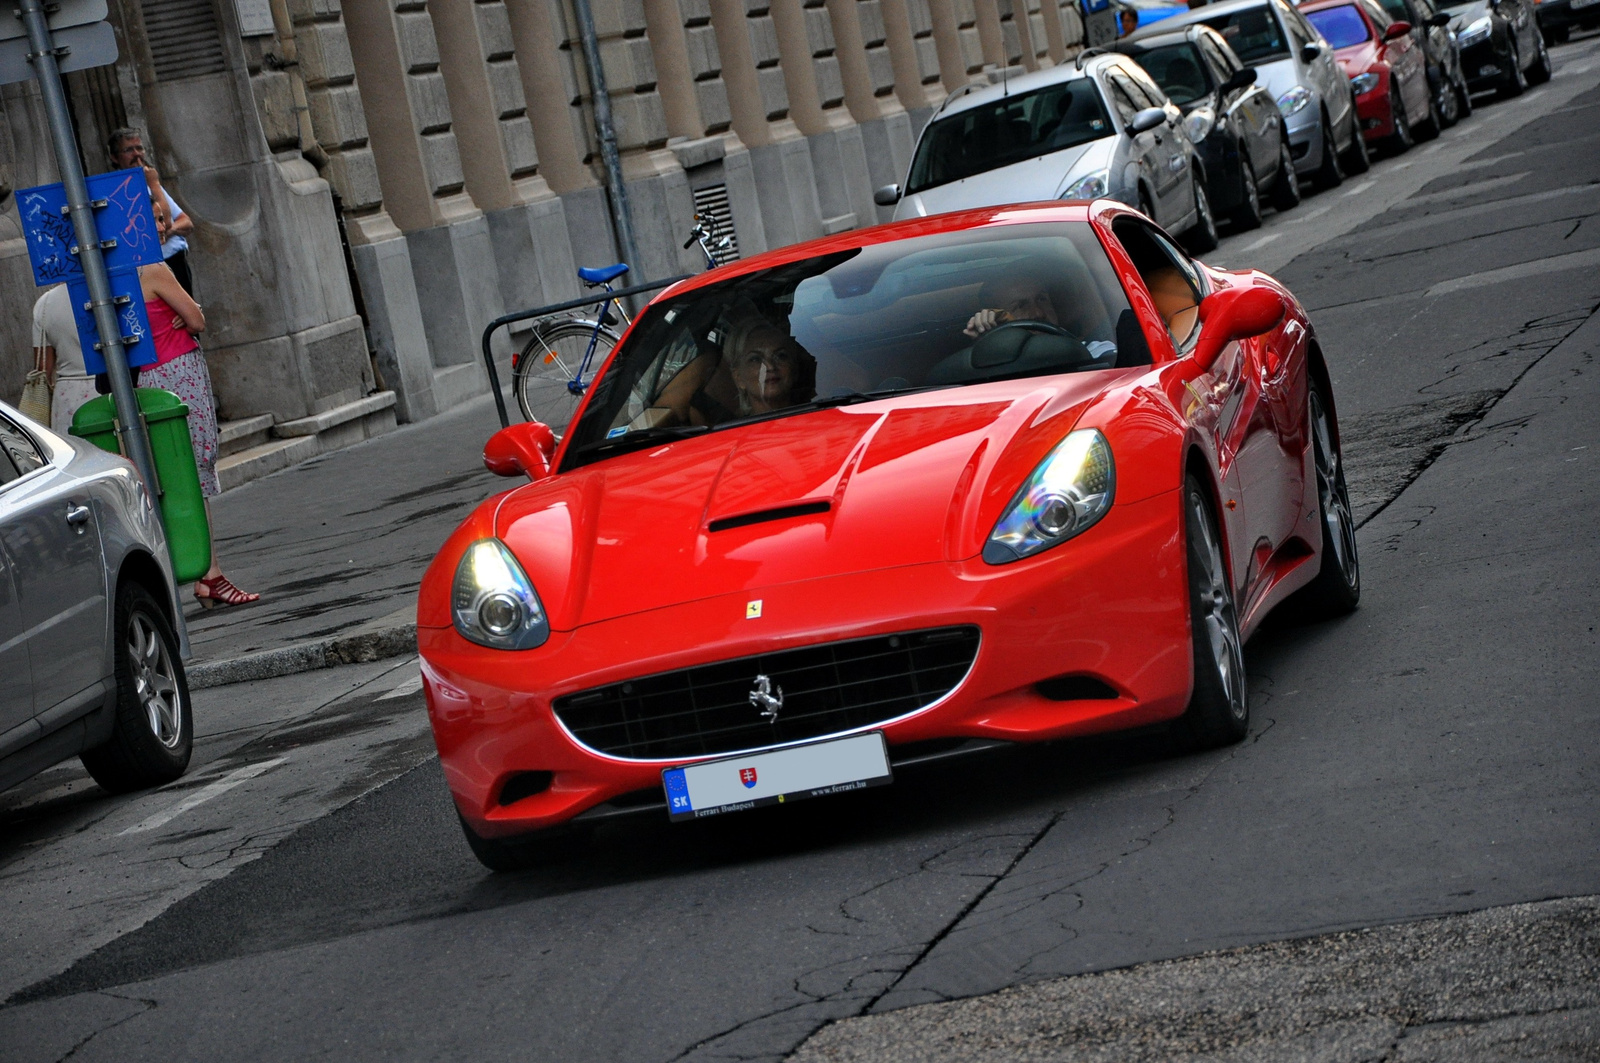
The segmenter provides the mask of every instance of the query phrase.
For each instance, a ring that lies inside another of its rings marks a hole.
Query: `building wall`
[[[495,316],[580,295],[574,269],[619,259],[612,204],[594,121],[594,93],[572,0],[273,0],[273,32],[242,38],[233,4],[218,0],[189,38],[215,38],[202,71],[173,64],[174,42],[144,27],[170,0],[111,0],[124,54],[115,70],[72,87],[86,150],[116,118],[145,129],[169,184],[198,224],[191,255],[213,330],[206,340],[224,418],[267,412],[282,420],[327,410],[381,387],[396,391],[401,420],[421,420],[486,390],[478,339]],[[1073,0],[590,0],[638,257],[626,281],[637,283],[700,269],[699,252],[681,248],[697,212],[719,220],[741,255],[887,220],[871,191],[904,176],[916,133],[950,91],[1000,68],[1040,69],[1076,54],[1083,31]],[[0,208],[0,395],[20,392],[33,290],[13,215]],[[30,85],[0,88],[0,186],[54,179]],[[500,333],[495,350],[504,359],[517,338]]]

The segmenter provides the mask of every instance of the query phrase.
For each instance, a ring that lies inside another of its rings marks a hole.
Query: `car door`
[[[31,722],[33,714],[30,670],[25,639],[25,629],[15,583],[15,567],[4,549],[0,546],[0,757],[7,751],[6,735]],[[0,507],[9,485],[18,479],[20,474],[4,449],[0,447]]]
[[[1258,83],[1225,93],[1221,104],[1240,134],[1247,156],[1258,180],[1266,180],[1276,171],[1278,163],[1278,132],[1279,112],[1269,92]],[[1244,68],[1225,43],[1220,43],[1210,32],[1198,36],[1197,42],[1203,55],[1222,83]]]
[[[1384,41],[1384,54],[1391,67],[1391,76],[1396,79],[1408,119],[1413,125],[1424,121],[1428,115],[1431,95],[1427,81],[1425,53],[1418,39],[1417,26],[1410,33]],[[1410,20],[1391,18],[1390,13],[1373,0],[1358,0],[1382,39],[1394,22]]]
[[[1185,188],[1182,157],[1178,131],[1169,123],[1132,136],[1136,156],[1141,160],[1141,170],[1149,181],[1155,202],[1152,204],[1155,220],[1162,225],[1176,225],[1192,208],[1192,193],[1187,203],[1179,202],[1179,193]],[[1125,70],[1118,67],[1108,71],[1108,82],[1118,100],[1117,105],[1120,113],[1124,106],[1130,107],[1134,113],[1159,104],[1152,102],[1138,86]]]
[[[51,452],[18,423],[0,413],[0,443],[21,474],[0,496],[0,546],[8,555],[23,622],[32,676],[34,714],[42,715],[98,685],[105,676],[109,625],[108,600],[98,523],[88,491],[60,464],[50,462]]]

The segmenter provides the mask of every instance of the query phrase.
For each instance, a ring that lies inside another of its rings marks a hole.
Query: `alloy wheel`
[[[1391,111],[1393,130],[1390,140],[1390,149],[1392,154],[1401,154],[1413,147],[1413,139],[1404,105],[1397,91],[1391,88],[1389,104]]]
[[[1325,549],[1332,549],[1338,568],[1347,585],[1356,581],[1356,561],[1355,526],[1339,451],[1333,444],[1328,418],[1317,393],[1313,389],[1310,399],[1311,404],[1315,470],[1320,503],[1330,541],[1324,544]]]
[[[1199,538],[1196,560],[1201,570],[1197,575],[1201,621],[1212,656],[1212,662],[1226,698],[1229,713],[1236,720],[1244,719],[1247,711],[1244,690],[1245,669],[1236,613],[1218,538],[1203,499],[1197,492],[1191,492],[1190,504],[1195,509],[1193,527]]]
[[[135,692],[151,732],[160,744],[169,749],[177,748],[183,736],[183,708],[174,665],[165,643],[148,618],[140,612],[134,612],[129,619],[126,645]]]

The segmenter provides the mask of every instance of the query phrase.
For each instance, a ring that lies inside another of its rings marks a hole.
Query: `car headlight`
[[[1071,432],[1029,476],[997,522],[982,550],[983,561],[996,565],[1011,562],[1053,547],[1083,532],[1102,518],[1111,506],[1115,488],[1115,472],[1111,449],[1099,429],[1083,429]]]
[[[1202,106],[1195,109],[1185,116],[1183,123],[1184,129],[1192,142],[1198,145],[1212,130],[1216,121],[1216,114],[1211,108]]]
[[[1350,78],[1350,84],[1355,94],[1359,96],[1371,91],[1377,86],[1380,78],[1378,73],[1368,71]]]
[[[1296,114],[1314,101],[1311,91],[1303,86],[1295,85],[1279,96],[1276,102],[1281,114],[1286,117]]]
[[[1489,16],[1485,15],[1472,22],[1456,35],[1458,46],[1464,48],[1478,43],[1488,38],[1492,30],[1492,22]]]
[[[1107,196],[1109,171],[1101,170],[1083,177],[1069,186],[1061,198],[1071,200],[1088,200]]]
[[[491,648],[510,650],[531,649],[543,644],[549,636],[548,620],[533,586],[508,547],[495,537],[473,542],[458,564],[452,591],[452,615],[456,630],[469,641]]]

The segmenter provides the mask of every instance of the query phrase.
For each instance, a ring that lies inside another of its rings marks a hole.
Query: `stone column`
[[[1040,6],[1040,22],[1042,26],[1048,55],[1053,64],[1064,63],[1067,54],[1066,47],[1066,37],[1063,27],[1059,0],[1044,0]]]
[[[914,134],[924,124],[931,109],[938,106],[950,89],[943,84],[937,43],[933,35],[933,22],[928,0],[878,0],[886,47],[891,66],[896,97],[911,117]]]
[[[439,45],[441,70],[449,99],[467,190],[484,213],[498,271],[502,301],[507,310],[528,309],[576,296],[575,267],[568,242],[564,206],[539,171],[539,161],[506,5],[500,0],[431,0],[429,8]]]
[[[911,121],[894,93],[893,69],[886,43],[887,35],[879,0],[827,0],[846,105],[861,130],[869,188],[902,182],[909,168],[912,143]],[[867,220],[886,222],[892,218],[894,208],[869,205]]]
[[[477,338],[486,324],[504,310],[487,222],[467,191],[434,29],[423,0],[353,0],[345,12],[362,101],[367,113],[371,143],[388,212],[407,238],[425,331],[436,370],[435,391],[440,408],[449,408],[485,386]]]
[[[979,76],[987,59],[979,30],[974,0],[927,0],[933,25],[933,31],[945,87],[954,92]]]
[[[809,147],[789,114],[789,100],[780,61],[776,29],[764,0],[709,0],[710,14],[728,93],[732,127],[749,150],[767,243],[774,248],[823,235],[822,209],[817,196],[816,177]]]

